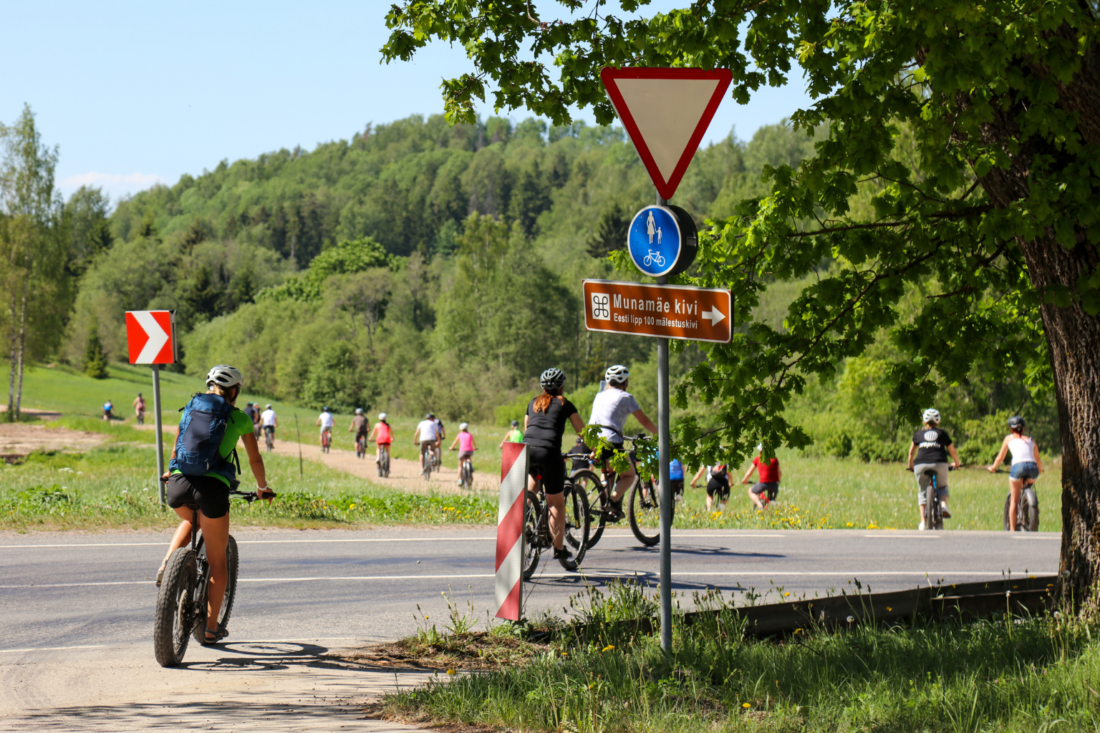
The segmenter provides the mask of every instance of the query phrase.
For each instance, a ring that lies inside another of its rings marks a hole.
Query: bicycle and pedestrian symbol
[[[643,274],[658,277],[682,271],[693,258],[696,239],[694,224],[683,211],[670,206],[648,206],[637,213],[632,221],[628,236],[628,249],[633,262]],[[692,251],[689,256],[683,256],[688,248]]]

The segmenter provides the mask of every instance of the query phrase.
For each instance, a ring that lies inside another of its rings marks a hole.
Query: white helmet
[[[362,408],[356,408],[355,413],[355,414],[360,415],[362,415],[364,411],[363,410]]]
[[[624,366],[620,365],[614,365],[607,369],[605,373],[605,380],[610,384],[621,384],[626,382],[630,376],[628,369]]]
[[[936,409],[929,408],[923,412],[922,418],[925,423],[938,423],[942,420],[940,414]]]
[[[378,419],[382,421],[386,420],[387,416],[387,414],[383,412],[378,414]]]
[[[468,423],[464,422],[460,424],[459,429],[462,430],[467,430],[468,428]]]
[[[208,372],[206,384],[209,386],[216,384],[221,387],[226,389],[238,386],[243,386],[243,378],[239,370],[232,366],[226,365],[219,365],[214,367]]]

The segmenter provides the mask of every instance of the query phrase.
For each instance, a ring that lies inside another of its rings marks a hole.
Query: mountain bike
[[[376,465],[379,477],[388,478],[390,470],[390,457],[388,444],[378,444],[378,455]]]
[[[359,434],[356,438],[356,454],[358,458],[365,459],[365,457],[367,442],[365,435]]]
[[[267,452],[272,452],[274,448],[274,429],[269,427],[264,427],[264,433]]]
[[[1016,527],[1018,531],[1033,532],[1039,531],[1039,504],[1033,482],[1025,484],[1021,491],[1017,507]],[[1006,497],[1004,509],[1004,531],[1010,531],[1010,516],[1011,492]]]
[[[631,464],[635,471],[635,478],[623,498],[626,504],[626,512],[633,535],[645,546],[652,546],[658,543],[660,518],[659,486],[649,480],[642,479],[637,469],[637,444],[651,439],[644,434],[623,437],[631,442],[632,446],[628,453]],[[599,541],[607,524],[619,521],[614,515],[610,497],[619,475],[606,463],[602,469],[602,477],[588,469],[579,469],[570,475],[577,485],[587,492],[593,527],[588,545],[590,549]]]
[[[187,504],[192,511],[191,547],[182,547],[173,552],[167,564],[157,600],[154,621],[154,653],[159,664],[166,667],[178,665],[183,658],[191,636],[199,643],[204,643],[207,624],[207,596],[210,570],[198,520],[198,505]],[[239,559],[237,545],[233,537],[229,536],[226,550],[227,580],[222,603],[218,616],[218,628],[225,628],[232,613],[237,586]],[[259,498],[255,492],[230,491],[230,495],[243,497],[249,504]]]
[[[553,551],[553,543],[549,525],[549,502],[540,501],[540,497],[545,498],[540,467],[535,466],[537,490],[533,492],[529,489],[525,489],[523,567],[523,580],[530,580],[537,568],[542,551],[546,549]],[[589,546],[590,515],[587,494],[576,485],[572,476],[567,476],[564,487],[565,521],[564,544],[572,550],[574,560],[579,567]]]
[[[931,478],[931,482],[925,492],[926,501],[924,505],[923,520],[926,528],[930,530],[943,530],[943,523],[942,508],[939,496],[941,489],[938,487],[936,469],[926,469],[922,474]],[[948,466],[948,471],[955,471],[954,466]]]
[[[431,471],[436,468],[434,454],[436,450],[434,443],[429,445],[427,451],[421,454],[422,474],[425,481],[430,480]]]
[[[467,488],[472,488],[474,470],[472,460],[462,461],[460,465],[460,484],[465,486]]]
[[[321,446],[323,453],[328,453],[330,452],[332,436],[331,438],[331,431],[326,429],[322,431],[321,436]]]
[[[441,447],[433,447],[432,456],[432,467],[434,471],[439,472],[442,466],[442,451]]]

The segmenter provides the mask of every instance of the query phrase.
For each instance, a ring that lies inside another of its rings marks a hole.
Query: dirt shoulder
[[[36,450],[45,451],[63,451],[75,453],[86,452],[108,440],[109,436],[98,433],[79,431],[37,423],[0,423],[0,458],[12,463]]]

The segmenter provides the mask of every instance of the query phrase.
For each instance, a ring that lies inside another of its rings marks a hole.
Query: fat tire
[[[238,581],[239,567],[239,553],[235,539],[230,534],[226,550],[227,572],[227,583],[221,608],[219,612],[219,626],[227,629],[234,604]]]
[[[586,550],[595,546],[602,536],[606,525],[606,518],[604,514],[602,479],[593,471],[588,469],[579,469],[570,474],[570,480],[582,491],[587,493],[587,504],[590,518],[589,522],[590,532]]]
[[[541,550],[539,539],[539,524],[542,513],[542,507],[535,494],[525,489],[525,499],[523,521],[523,538],[522,569],[523,579],[529,581],[533,576],[538,566]]]
[[[589,510],[587,495],[583,490],[578,490],[570,478],[566,483],[565,492],[566,524],[565,531],[565,543],[572,550],[574,560],[579,567],[589,546],[591,514]]]
[[[659,517],[659,497],[653,496],[657,493],[655,486],[649,499],[643,497],[641,490],[642,484],[640,477],[636,477],[629,491],[629,499],[628,512],[629,522],[633,535],[645,546],[650,547],[658,544],[660,540],[660,530],[659,523],[655,530],[648,527],[642,527],[638,521],[638,514],[656,509]],[[657,497],[656,503],[652,500]]]
[[[154,651],[157,662],[164,667],[175,666],[182,662],[189,640],[197,567],[195,553],[189,548],[178,548],[169,559],[158,595],[154,618]],[[177,619],[179,623],[179,634],[175,633]],[[179,618],[182,610],[183,617]]]

